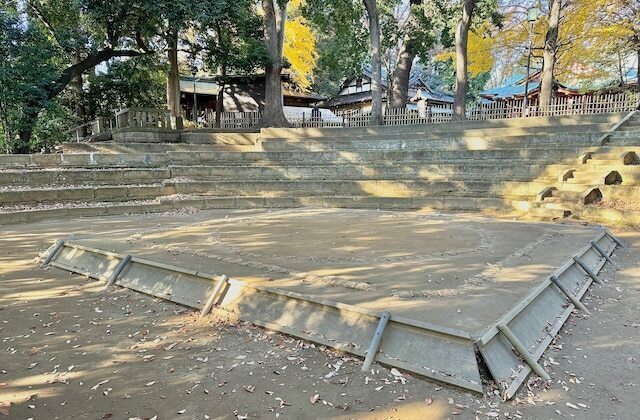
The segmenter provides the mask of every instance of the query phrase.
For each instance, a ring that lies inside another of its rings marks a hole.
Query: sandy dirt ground
[[[89,219],[60,223],[0,226],[0,418],[67,419],[71,418],[104,419],[308,418],[435,419],[455,418],[592,419],[640,419],[640,270],[638,266],[640,232],[616,231],[630,246],[613,254],[620,268],[605,267],[601,277],[609,282],[603,287],[594,285],[584,300],[592,313],[591,317],[574,312],[542,359],[553,380],[546,384],[533,376],[512,401],[502,402],[489,383],[483,396],[377,366],[368,372],[361,372],[361,361],[313,344],[236,321],[211,316],[201,321],[192,310],[117,287],[104,292],[97,282],[55,269],[40,269],[33,259],[57,237],[116,231],[131,232],[160,225],[170,227],[211,217],[209,212]]]

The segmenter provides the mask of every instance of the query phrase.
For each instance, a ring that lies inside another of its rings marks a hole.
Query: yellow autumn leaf
[[[285,32],[283,54],[286,59],[290,64],[290,70],[293,81],[303,90],[307,90],[311,84],[314,69],[316,64],[317,56],[315,41],[315,37],[311,29],[302,17],[297,17],[286,21],[285,26]]]

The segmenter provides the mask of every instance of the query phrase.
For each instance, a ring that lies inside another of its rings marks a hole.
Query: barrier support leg
[[[600,246],[597,242],[592,240],[591,244],[601,256],[603,256],[607,262],[613,265],[618,265],[609,257],[611,256],[607,255],[606,251],[600,247]]]
[[[362,371],[364,372],[368,371],[374,361],[379,348],[383,333],[390,318],[390,313],[385,311],[381,314],[379,322],[375,333],[370,344],[367,354],[362,367]]]
[[[611,233],[608,229],[605,229],[606,232],[609,237],[620,246],[620,247],[625,248],[626,246],[623,241],[618,238]]]
[[[550,380],[551,378],[541,365],[537,362],[520,341],[511,331],[506,324],[498,324],[497,327],[507,339],[520,355],[537,375],[546,380]]]
[[[50,263],[61,248],[65,245],[65,241],[63,240],[57,240],[55,243],[54,247],[50,253],[47,256],[43,262],[41,266],[41,267],[45,267],[50,264]]]
[[[587,275],[593,279],[593,281],[601,285],[605,285],[604,284],[597,276],[581,259],[577,257],[573,257],[574,262],[578,264],[587,274]]]
[[[554,275],[549,278],[571,301],[576,307],[587,314],[591,314],[584,304],[565,287],[559,280],[557,276]]]
[[[219,295],[222,289],[227,283],[227,275],[222,275],[219,279],[210,295],[200,313],[200,318],[202,318],[208,314],[209,314]]]
[[[128,254],[123,257],[123,258],[120,262],[116,267],[110,276],[107,280],[107,282],[105,286],[105,289],[113,285],[125,267],[129,262],[132,257]]]

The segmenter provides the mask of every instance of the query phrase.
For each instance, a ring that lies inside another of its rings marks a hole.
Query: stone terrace
[[[32,221],[51,217],[84,216],[163,211],[181,208],[241,208],[264,207],[282,208],[307,206],[359,208],[510,211],[541,218],[558,218],[570,215],[618,220],[622,211],[634,210],[640,192],[637,149],[640,144],[640,115],[598,114],[426,125],[328,129],[263,129],[254,144],[245,140],[234,144],[232,136],[219,144],[148,143],[148,133],[138,139],[131,134],[126,142],[65,144],[64,153],[48,155],[0,155],[0,223]]]

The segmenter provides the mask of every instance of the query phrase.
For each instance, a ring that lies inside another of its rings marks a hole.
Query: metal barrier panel
[[[271,329],[302,338],[359,356],[364,357],[378,325],[380,314],[350,305],[318,299],[313,297],[255,285],[230,278],[223,290],[219,290],[219,307],[236,313],[240,319]],[[391,315],[374,360],[387,365],[397,367],[417,374],[477,392],[483,391],[472,338],[465,332]],[[139,258],[133,256],[117,275],[115,284],[190,307],[201,309],[210,298],[216,284],[217,276]],[[50,262],[54,266],[102,280],[107,282],[125,256],[66,242]]]
[[[389,314],[389,318],[374,359],[378,362],[473,391],[482,392],[482,383],[475,352],[477,346],[494,380],[502,387],[504,399],[511,398],[532,370],[544,377],[549,377],[537,362],[571,313],[575,305],[594,281],[601,282],[596,276],[620,242],[604,230],[592,243],[543,282],[475,340],[467,332]],[[73,243],[59,241],[49,248],[45,261],[57,267],[104,281],[112,281],[121,286],[190,307],[208,310],[216,303],[223,310],[235,312],[240,319],[271,329],[364,357],[374,338],[382,314],[359,307],[268,287],[130,256],[126,256]]]
[[[196,272],[182,271],[177,267],[157,265],[153,262],[133,257],[131,262],[123,271],[116,281],[116,284],[140,292],[168,300],[183,305],[198,309],[202,309],[207,298],[211,293],[215,285],[213,275],[203,275]]]
[[[550,280],[546,279],[542,284],[520,302],[499,321],[481,336],[477,342],[478,348],[494,379],[502,390],[503,398],[510,399],[533,369],[541,369],[537,362],[571,313],[574,308],[570,298]],[[584,295],[593,281],[573,259],[559,269],[555,275],[561,285],[579,299]],[[606,258],[590,245],[579,252],[576,256],[594,272],[598,273],[606,262]],[[594,241],[610,256],[617,244],[607,232],[603,232]],[[520,346],[534,359],[531,363],[526,362],[519,352],[513,350]],[[506,327],[515,337],[510,338],[500,330],[499,326]]]
[[[241,319],[332,347],[363,357],[375,333],[381,314],[358,307],[314,298],[309,296],[246,284],[237,280],[230,280],[230,285],[219,307],[236,312]],[[440,381],[471,390],[483,392],[472,338],[465,332],[395,316],[392,314],[383,335],[376,361]]]

